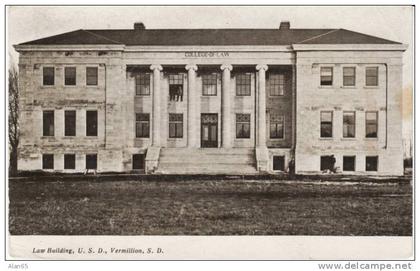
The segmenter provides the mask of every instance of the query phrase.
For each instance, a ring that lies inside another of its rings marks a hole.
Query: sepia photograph
[[[94,247],[95,256],[83,245],[85,238],[151,237],[186,238],[270,238],[280,246],[284,236],[291,243],[300,238],[316,238],[318,249],[323,250],[323,240],[346,241],[348,237],[366,238],[380,250],[362,258],[374,259],[380,254],[403,260],[413,258],[413,178],[414,130],[413,126],[414,6],[7,6],[6,52],[8,137],[7,226],[10,256],[31,259],[111,258],[120,252],[130,260],[148,254],[148,247],[114,246]],[[150,247],[153,255],[177,259],[165,246]],[[391,237],[404,241],[402,247],[380,245]],[[224,259],[224,256],[196,255],[191,254],[183,259]],[[302,251],[290,258],[303,260],[317,258]],[[256,259],[289,259],[271,253]],[[57,246],[62,238],[80,243],[74,247],[67,243]],[[244,258],[233,250],[228,259]],[[48,242],[42,246],[37,240]]]

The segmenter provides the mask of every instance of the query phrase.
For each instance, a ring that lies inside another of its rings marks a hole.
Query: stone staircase
[[[203,148],[199,149],[183,148],[161,148],[158,167],[155,173],[160,174],[217,174],[242,175],[257,174],[254,148],[234,148],[230,149],[214,148]]]

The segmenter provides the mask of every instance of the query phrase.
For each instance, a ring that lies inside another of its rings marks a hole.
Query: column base
[[[256,157],[257,166],[257,170],[260,172],[268,172],[268,167],[269,161],[268,148],[266,147],[257,147],[255,151]]]

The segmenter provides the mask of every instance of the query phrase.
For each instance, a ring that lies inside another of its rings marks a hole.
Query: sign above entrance
[[[189,52],[185,52],[185,57],[196,58],[204,58],[221,57],[229,57],[229,52],[221,52],[209,51],[205,52],[201,51],[193,51]]]

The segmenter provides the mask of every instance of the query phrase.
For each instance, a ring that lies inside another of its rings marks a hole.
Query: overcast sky
[[[278,28],[280,20],[289,20],[292,28],[343,28],[401,42],[410,46],[404,54],[404,65],[403,82],[405,105],[411,100],[411,93],[413,77],[413,8],[408,6],[402,7],[389,6],[375,7],[296,7],[284,6],[250,7],[238,6],[228,7],[180,6],[170,7],[166,6],[158,7],[145,6],[109,7],[42,7],[8,7],[8,49],[13,60],[17,61],[17,54],[11,46],[15,44],[78,29],[132,29],[134,21],[142,21],[149,28]],[[405,107],[405,121],[411,114],[411,109]],[[411,133],[406,127],[404,133]]]

